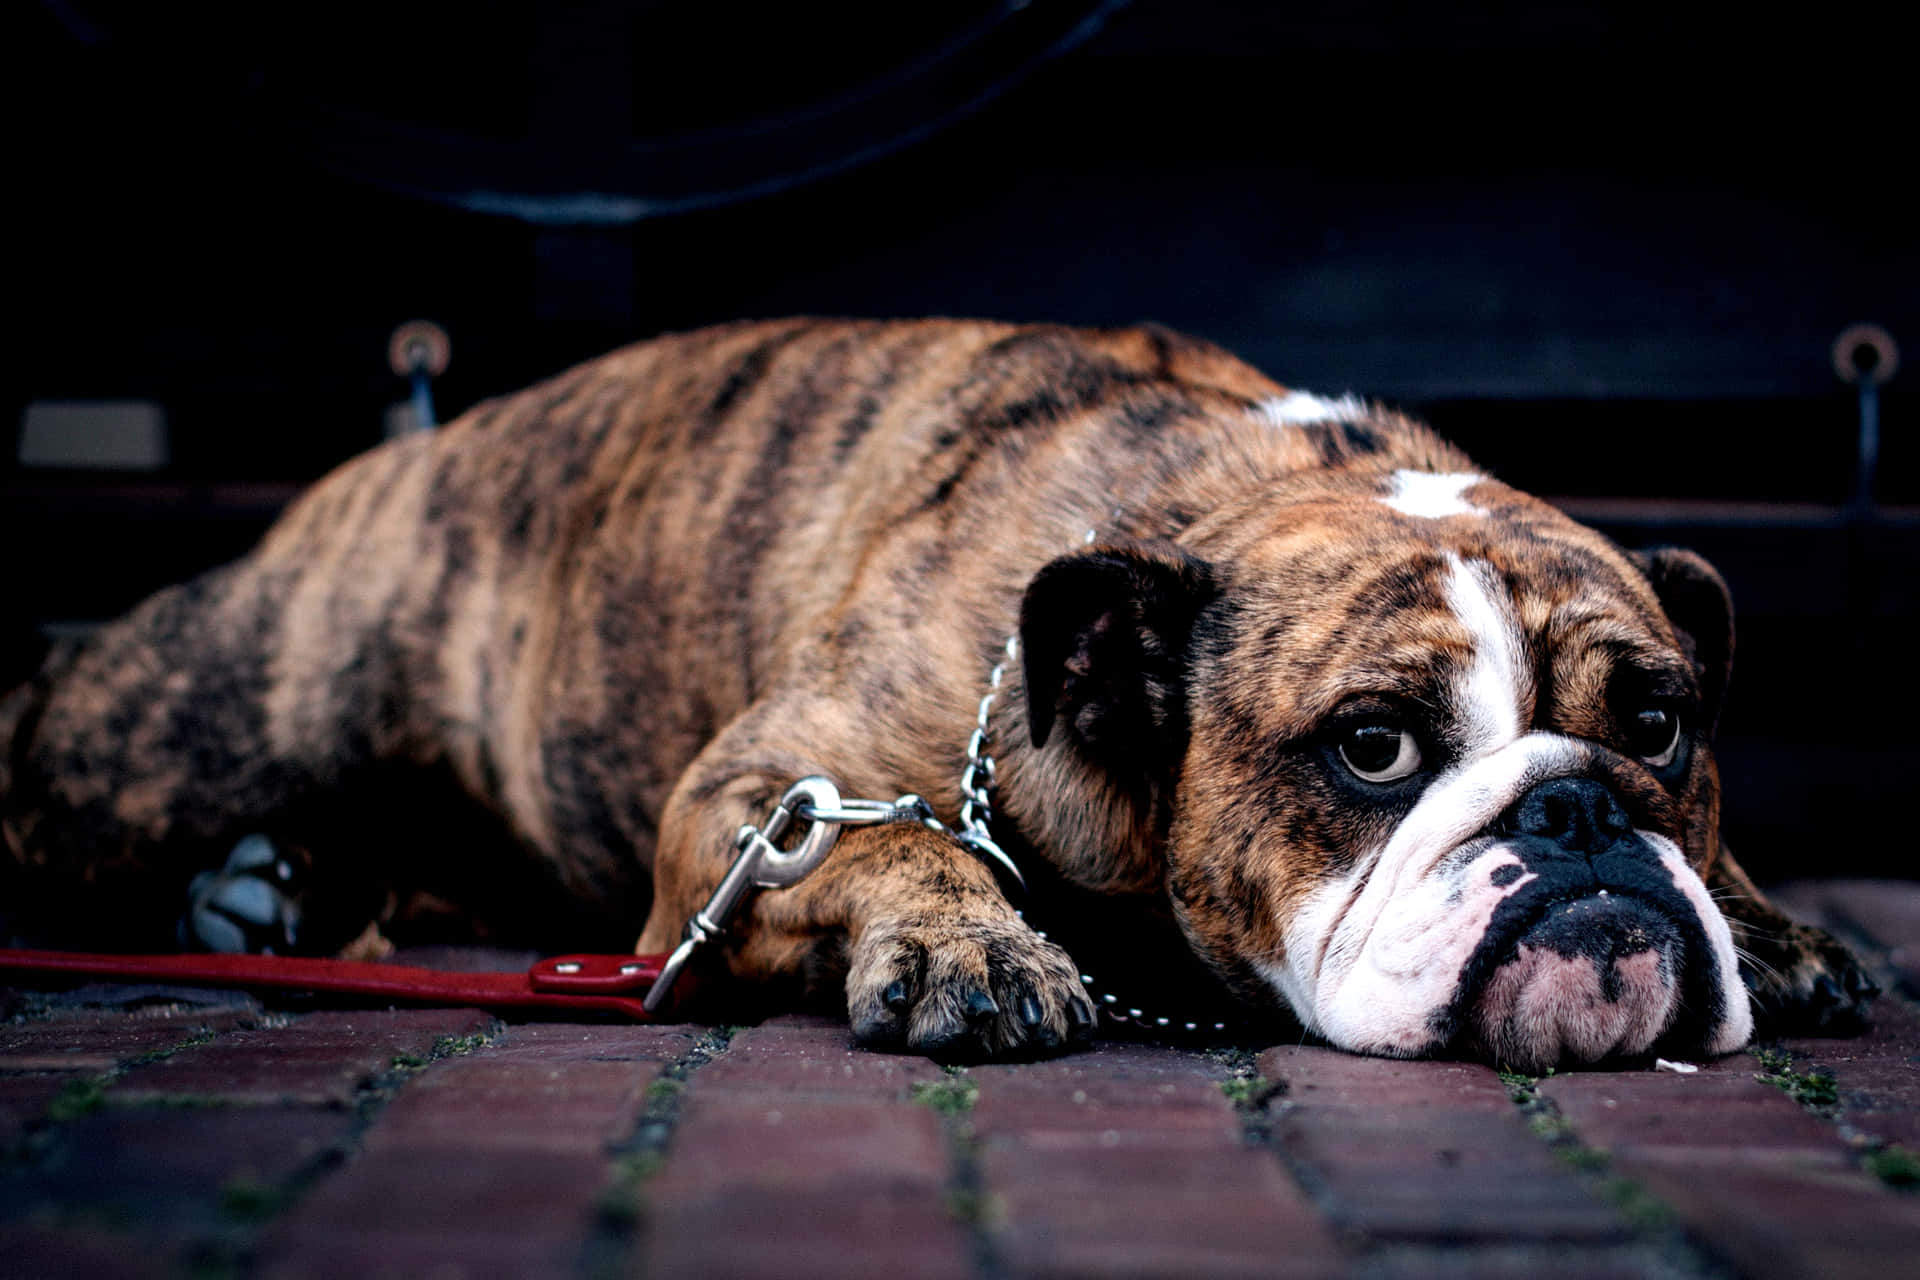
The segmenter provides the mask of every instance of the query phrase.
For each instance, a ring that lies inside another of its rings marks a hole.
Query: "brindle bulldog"
[[[298,500],[248,558],[158,595],[49,664],[0,706],[9,898],[32,932],[135,950],[169,944],[189,884],[246,834],[270,836],[308,949],[335,949],[371,923],[418,928],[423,904],[491,936],[530,932],[565,950],[606,943],[666,950],[730,865],[736,837],[803,775],[826,774],[850,797],[919,792],[951,824],[969,751],[993,756],[993,832],[1036,882],[1024,918],[969,849],[926,823],[846,828],[826,863],[794,888],[757,895],[702,967],[706,1011],[824,998],[845,1006],[858,1042],[957,1057],[1043,1052],[1092,1035],[1098,985],[1126,973],[1186,1023],[1234,1009],[1282,1011],[1344,1049],[1391,1055],[1465,1053],[1528,1069],[1619,1055],[1728,1053],[1756,1027],[1835,1027],[1855,1018],[1873,989],[1832,938],[1788,922],[1752,886],[1722,846],[1712,738],[1733,651],[1728,593],[1712,568],[1684,550],[1635,555],[1488,476],[1423,426],[1380,406],[1289,391],[1216,348],[1163,331],[801,320],[710,329],[633,346],[347,463]]]

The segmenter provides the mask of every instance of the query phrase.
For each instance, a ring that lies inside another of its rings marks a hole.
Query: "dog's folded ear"
[[[1717,570],[1699,554],[1678,547],[1661,547],[1629,554],[1652,586],[1669,621],[1694,664],[1699,679],[1709,733],[1718,719],[1729,676],[1734,646],[1733,609],[1729,588]]]
[[[1031,581],[1022,604],[1020,632],[1032,743],[1043,746],[1059,722],[1083,750],[1106,763],[1146,763],[1145,754],[1160,746],[1171,752],[1183,751],[1186,732],[1185,696],[1188,648],[1196,617],[1218,593],[1210,566],[1170,543],[1160,541],[1097,545],[1049,563]]]

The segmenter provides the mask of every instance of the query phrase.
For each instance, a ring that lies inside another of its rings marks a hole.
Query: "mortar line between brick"
[[[1341,1223],[1333,1211],[1333,1199],[1329,1187],[1317,1170],[1277,1136],[1274,1125],[1275,1109],[1295,1105],[1287,1101],[1287,1082],[1267,1080],[1257,1072],[1258,1053],[1250,1049],[1233,1049],[1221,1055],[1230,1072],[1229,1081],[1242,1083],[1237,1086],[1222,1085],[1239,1121],[1242,1143],[1266,1151],[1300,1190],[1347,1254],[1357,1257],[1376,1251],[1381,1243],[1358,1229]]]
[[[3,1153],[17,1167],[34,1163],[53,1140],[60,1126],[108,1105],[136,1106],[165,1105],[161,1099],[127,1103],[110,1102],[105,1091],[114,1083],[143,1066],[167,1060],[178,1053],[212,1044],[224,1033],[249,1027],[251,1019],[222,1030],[209,1021],[181,1027],[182,1036],[177,1042],[133,1054],[98,1072],[75,1072],[59,1094],[47,1104],[40,1117],[26,1124],[14,1149]]]
[[[257,1266],[256,1251],[265,1232],[275,1222],[284,1217],[323,1181],[350,1165],[381,1115],[405,1086],[437,1062],[486,1049],[506,1032],[505,1023],[495,1017],[484,1032],[462,1037],[441,1035],[424,1059],[410,1060],[395,1056],[388,1068],[363,1079],[357,1088],[349,1124],[339,1138],[316,1151],[268,1193],[266,1207],[247,1227],[247,1233],[232,1257],[195,1260],[199,1263],[218,1262],[237,1275],[251,1274]],[[268,1014],[275,1029],[293,1026],[302,1015]]]
[[[396,1091],[434,1061],[471,1051],[473,1037],[461,1043],[442,1036],[425,1060],[395,1063],[361,1083],[347,1129],[334,1141],[325,1145],[272,1187],[251,1189],[248,1220],[236,1224],[236,1236],[219,1240],[208,1238],[187,1245],[180,1256],[194,1269],[244,1275],[253,1268],[253,1254],[264,1231],[332,1171],[347,1163]],[[92,1073],[74,1084],[84,1086],[78,1099],[71,1088],[49,1104],[47,1116],[31,1129],[14,1156],[17,1168],[29,1169],[57,1146],[61,1127],[108,1106],[133,1112],[181,1106],[181,1098],[161,1096],[114,1100],[105,1092],[114,1083],[182,1052],[205,1047],[230,1034],[282,1029],[295,1025],[302,1015],[264,1010],[221,1029],[203,1022],[189,1029],[178,1042],[127,1057],[103,1072]],[[504,1026],[496,1019],[479,1042],[487,1043],[499,1035]],[[204,1100],[208,1106],[224,1105],[223,1099],[213,1095]]]
[[[949,1173],[947,1183],[948,1211],[966,1227],[969,1257],[975,1274],[982,1280],[1002,1280],[1011,1273],[990,1224],[989,1196],[980,1159],[981,1144],[970,1119],[978,1094],[978,1084],[965,1067],[949,1067],[943,1079],[916,1084],[909,1093],[916,1104],[929,1106],[939,1114],[948,1145]]]
[[[1680,1214],[1636,1180],[1613,1171],[1610,1153],[1588,1145],[1551,1099],[1538,1093],[1538,1078],[1501,1071],[1510,1099],[1527,1119],[1530,1132],[1549,1147],[1573,1173],[1584,1181],[1592,1193],[1612,1206],[1631,1231],[1631,1242],[1655,1250],[1676,1274],[1718,1280],[1740,1274],[1739,1269],[1688,1226]]]
[[[628,1137],[608,1145],[609,1184],[603,1193],[588,1236],[583,1243],[575,1271],[583,1280],[610,1280],[631,1275],[642,1226],[645,1185],[660,1168],[670,1152],[684,1102],[687,1083],[703,1066],[727,1053],[738,1027],[724,1026],[708,1029],[683,1055],[666,1065],[647,1087],[646,1101]]]
[[[1800,1104],[1803,1110],[1829,1125],[1852,1166],[1897,1192],[1911,1194],[1913,1188],[1896,1180],[1900,1175],[1911,1177],[1919,1153],[1855,1127],[1848,1118],[1848,1108],[1840,1092],[1842,1068],[1823,1068],[1815,1055],[1797,1053],[1778,1040],[1750,1046],[1747,1052],[1766,1072],[1755,1072],[1755,1079],[1777,1088]],[[1879,1000],[1914,1004],[1895,992],[1882,993]],[[1812,1070],[1798,1070],[1803,1057]],[[1831,1091],[1831,1101],[1823,1100],[1827,1091]]]

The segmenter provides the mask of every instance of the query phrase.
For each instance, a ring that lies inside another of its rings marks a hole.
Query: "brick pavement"
[[[1836,881],[1790,889],[1797,910],[1856,930],[1892,995],[1865,1036],[1768,1044],[1685,1074],[1631,1069],[1518,1078],[1472,1064],[1368,1060],[1309,1045],[1187,1047],[1122,1040],[1051,1062],[950,1071],[916,1058],[857,1053],[831,1020],[790,1016],[745,1029],[501,1021],[475,1010],[267,1009],[245,996],[114,987],[8,994],[0,1035],[0,1276],[520,1277],[721,1276],[1275,1276],[1838,1277],[1910,1274],[1920,1247],[1920,925],[1920,885]]]

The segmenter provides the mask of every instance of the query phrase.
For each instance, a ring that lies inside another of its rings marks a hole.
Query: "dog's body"
[[[1721,850],[1710,736],[1732,647],[1724,587],[1686,552],[1631,559],[1552,509],[1496,483],[1420,425],[1370,406],[1291,393],[1215,348],[1160,331],[798,321],[712,329],[631,347],[347,464],[298,501],[248,559],[152,598],[0,704],[4,832],[45,915],[127,948],[168,940],[188,880],[253,830],[303,854],[311,945],[335,946],[418,890],[499,928],[556,907],[580,948],[646,920],[640,950],[666,950],[726,870],[739,826],[759,822],[795,778],[824,773],[854,797],[919,792],[949,821],[988,674],[1020,638],[989,718],[997,837],[1025,851],[1070,936],[1175,937],[1242,1001],[1290,1009],[1340,1046],[1399,1055],[1461,1049],[1524,1066],[1648,1051],[1719,1052],[1744,1044],[1752,1025],[1734,942],[1762,1012],[1826,1022],[1855,1010],[1866,986],[1835,943],[1778,917]],[[842,990],[859,1039],[945,1053],[1030,1051],[1085,1037],[1093,1023],[1074,960],[1019,919],[981,863],[939,832],[909,824],[846,829],[828,862],[797,887],[756,897],[711,965],[773,997]],[[352,813],[332,798],[374,785],[402,813]],[[453,796],[494,822],[445,827],[432,797]]]

